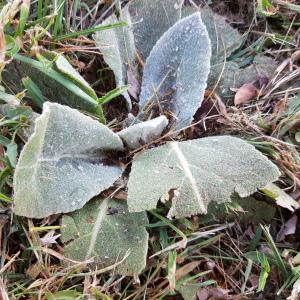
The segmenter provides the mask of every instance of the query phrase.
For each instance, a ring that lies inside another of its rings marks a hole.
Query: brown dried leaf
[[[298,220],[298,219],[297,215],[293,215],[285,224],[283,224],[276,238],[277,243],[278,242],[282,242],[285,238],[287,235],[291,235],[295,233]]]
[[[231,291],[227,289],[225,289],[214,287],[205,287],[197,292],[197,294],[198,300],[207,300],[211,299],[211,298],[216,300],[218,299],[222,300],[227,299],[228,293]]]
[[[234,98],[234,103],[236,106],[241,104],[248,103],[256,95],[257,91],[256,87],[251,83],[246,83],[240,87],[237,91]]]
[[[177,270],[175,276],[177,281],[178,280],[179,280],[187,275],[195,269],[201,262],[199,261],[193,261],[189,263],[188,263],[182,267]]]

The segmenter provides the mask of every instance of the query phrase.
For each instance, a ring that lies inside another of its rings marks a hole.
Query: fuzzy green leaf
[[[123,143],[118,136],[112,132],[109,128],[71,108],[57,104],[46,102],[43,107],[43,114],[36,119],[35,131],[23,149],[16,168],[14,178],[14,188],[15,214],[33,218],[42,218],[53,214],[73,211],[80,208],[95,195],[108,188],[122,175],[122,169],[117,166],[109,166],[102,163],[105,151],[114,150],[123,150]]]
[[[202,20],[205,25],[208,32],[209,37],[211,41],[211,47],[212,51],[211,62],[212,65],[225,62],[227,57],[241,46],[243,39],[239,32],[235,29],[226,21],[225,17],[219,15],[215,13],[208,7],[199,10],[194,7],[185,7],[182,11],[182,17],[188,16],[198,11],[200,11]]]
[[[146,62],[144,70],[142,87],[140,97],[140,106],[143,110],[148,105],[154,105],[159,102],[158,107],[171,112],[174,117],[174,121],[176,129],[180,129],[190,124],[196,111],[201,104],[204,94],[210,66],[210,43],[208,35],[199,13],[196,13],[179,21],[164,34],[158,41],[152,50]]]
[[[98,199],[92,201],[87,204],[80,210],[73,213],[68,216],[64,216],[62,222],[62,239],[64,243],[69,242],[64,249],[64,254],[68,257],[74,260],[80,261],[92,258],[94,259],[92,265],[96,266],[101,269],[112,265],[122,260],[128,251],[130,252],[129,256],[116,269],[116,273],[124,275],[137,275],[143,270],[146,264],[146,258],[148,246],[148,234],[145,228],[148,222],[146,213],[128,213],[126,202],[110,199],[103,200]]]
[[[152,49],[161,36],[180,19],[181,12],[182,0],[135,0],[130,2],[129,7],[130,15],[133,25],[133,29],[136,47],[142,60],[145,62]]]
[[[75,108],[80,109],[99,116],[103,117],[101,108],[98,104],[96,100],[79,87],[67,77],[53,69],[50,62],[47,66],[45,61],[45,63],[35,60],[18,54],[14,56],[14,61],[8,65],[2,73],[3,80],[16,94],[23,90],[22,82],[22,78],[29,77],[39,88],[43,95],[47,100],[60,103]]]
[[[154,209],[159,199],[163,201],[168,200],[167,193],[171,190],[175,190],[169,215],[178,218],[200,213],[206,214],[209,203],[213,201],[218,203],[229,202],[233,193],[237,193],[242,197],[248,196],[257,190],[276,180],[280,174],[277,167],[251,145],[238,138],[227,136],[205,138],[182,142],[171,142],[159,147],[145,151],[134,160],[128,184],[128,201],[129,211],[135,212]]]
[[[119,132],[118,134],[127,146],[131,149],[135,149],[143,145],[151,142],[160,137],[162,133],[168,124],[168,120],[165,116],[161,116],[151,120],[139,123],[131,126]]]
[[[125,21],[128,23],[128,27],[123,27],[110,29],[105,31],[97,32],[93,37],[95,41],[98,48],[103,56],[104,60],[114,73],[116,81],[117,88],[124,86],[127,82],[127,70],[134,68],[135,53],[136,53],[134,42],[133,34],[131,30],[131,23],[129,14],[128,9],[128,5],[121,11],[121,15],[120,19]],[[118,21],[117,17],[113,14],[101,24],[111,24]],[[129,96],[127,92],[124,92],[123,95],[127,102],[128,108],[131,111],[131,101]]]

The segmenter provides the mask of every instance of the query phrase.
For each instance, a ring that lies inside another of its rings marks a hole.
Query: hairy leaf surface
[[[42,218],[53,214],[73,211],[80,208],[90,199],[112,185],[121,175],[122,169],[117,166],[110,166],[102,163],[105,151],[123,149],[122,141],[109,128],[71,108],[57,104],[45,102],[42,115],[36,119],[35,130],[32,136],[22,150],[14,175],[14,186],[15,214],[33,218]]]
[[[51,64],[47,65],[44,63],[18,54],[14,56],[15,60],[7,66],[3,73],[4,82],[17,94],[25,88],[22,85],[22,78],[30,77],[39,88],[45,98],[50,101],[55,102],[86,111],[97,115],[102,116],[102,110],[96,100],[62,74],[56,71],[52,68]]]
[[[128,184],[128,201],[129,211],[134,212],[155,209],[159,198],[163,201],[168,199],[167,193],[174,189],[174,195],[169,215],[179,218],[200,213],[206,215],[208,204],[213,201],[218,203],[229,202],[233,193],[237,193],[242,197],[248,196],[257,190],[276,180],[280,174],[276,166],[252,146],[240,139],[228,136],[221,136],[217,137],[211,137],[181,142],[169,142],[162,146],[153,149],[147,150],[134,160]]]
[[[208,7],[199,10],[194,7],[185,7],[182,11],[182,17],[188,16],[200,10],[201,14],[202,20],[205,25],[208,32],[209,37],[211,41],[212,54],[211,59],[211,63],[212,65],[220,63],[225,62],[227,57],[231,56],[231,53],[238,49],[241,45],[243,41],[242,37],[237,30],[232,27],[226,20],[226,18],[215,13]]]
[[[130,252],[129,256],[117,267],[116,272],[123,275],[137,275],[143,270],[146,264],[146,258],[148,246],[148,234],[145,228],[148,222],[146,213],[128,213],[126,202],[110,199],[103,200],[99,199],[91,201],[80,210],[63,217],[62,224],[62,238],[63,242],[69,242],[64,249],[66,256],[74,260],[80,261],[92,258],[94,258],[93,265],[99,268],[104,268],[112,265],[122,260],[128,251]]]
[[[152,49],[161,36],[180,19],[181,12],[182,0],[135,0],[130,2],[129,6],[130,16],[133,24],[133,28],[135,43],[142,60],[145,62]]]
[[[123,27],[115,28],[108,30],[98,32],[93,36],[97,46],[101,52],[106,63],[111,69],[114,73],[117,87],[123,87],[127,82],[127,69],[134,69],[134,63],[136,50],[135,49],[133,34],[131,28],[131,23],[129,14],[127,5],[121,12],[122,14],[119,20],[114,14],[113,14],[102,23],[104,25],[111,24],[120,21],[125,21],[128,23],[128,27]],[[131,101],[129,96],[126,91],[123,95],[127,101],[128,109],[131,110]]]
[[[201,104],[203,98],[210,67],[210,43],[208,35],[199,13],[196,13],[179,21],[164,34],[158,41],[152,50],[145,64],[140,100],[140,107],[145,110],[146,106],[158,104],[158,109],[162,109],[170,112],[174,116],[175,128],[180,129],[190,124],[196,111]]]
[[[139,123],[131,126],[117,133],[127,146],[131,149],[135,149],[156,139],[160,137],[162,133],[168,124],[168,120],[165,116],[161,116],[151,120]]]

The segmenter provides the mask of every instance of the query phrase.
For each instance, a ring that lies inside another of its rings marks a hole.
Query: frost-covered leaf
[[[64,249],[64,254],[71,259],[79,261],[94,258],[93,265],[101,269],[113,265],[119,261],[121,261],[129,249],[130,253],[124,262],[117,267],[116,272],[123,275],[137,275],[143,270],[146,264],[146,258],[148,246],[148,234],[145,228],[148,222],[146,213],[128,213],[126,202],[110,199],[103,200],[97,199],[88,203],[80,210],[73,213],[68,216],[64,216],[62,222],[62,239],[65,243],[69,242]]]
[[[129,5],[130,16],[133,24],[133,29],[136,47],[143,61],[147,61],[146,60],[155,44],[164,33],[180,19],[181,12],[182,0],[132,0]]]
[[[227,58],[236,50],[242,46],[243,38],[236,29],[235,29],[228,23],[224,17],[215,13],[208,7],[199,10],[195,7],[184,7],[182,11],[182,16],[188,16],[200,10],[203,23],[205,24],[211,43],[212,56],[211,57],[211,67],[208,82],[208,88],[217,92],[219,96],[228,98],[234,95],[230,89],[235,87],[235,77],[240,67],[235,62],[227,62]]]
[[[180,293],[184,300],[196,300],[198,290],[201,288],[201,284],[198,283],[194,281],[193,282],[187,283],[185,283],[177,287],[178,292]]]
[[[242,197],[248,196],[257,190],[276,180],[280,174],[278,168],[251,145],[238,138],[226,136],[211,137],[181,142],[169,142],[162,146],[145,151],[134,160],[128,184],[128,201],[129,211],[134,212],[155,209],[159,198],[163,201],[167,199],[167,193],[172,189],[174,195],[169,215],[177,218],[202,213],[207,213],[207,206],[213,201],[218,203],[229,202],[233,193],[237,193]]]
[[[123,150],[123,143],[118,136],[112,132],[109,128],[71,108],[57,104],[45,102],[42,115],[36,119],[35,131],[22,150],[14,175],[14,189],[15,213],[26,217],[41,218],[57,213],[68,212],[81,208],[87,201],[112,185],[121,175],[122,169],[117,166],[110,166],[102,163],[105,151],[114,150]]]
[[[54,63],[55,63],[56,68],[62,73],[77,84],[83,90],[89,95],[96,100],[98,98],[95,92],[91,87],[87,81],[75,70],[69,62],[63,55],[59,54],[56,58]]]
[[[238,71],[239,71],[239,65],[233,62],[225,62],[227,63],[222,63],[216,64],[212,66],[211,67],[208,79],[208,84],[207,84],[209,89],[214,91],[220,96],[224,98],[227,98],[233,95],[231,88],[233,88],[236,86],[235,82],[235,78]]]
[[[18,134],[22,139],[23,141],[27,141],[34,131],[34,123],[36,119],[39,115],[38,113],[34,112],[30,106],[19,106],[21,105],[16,106],[7,104],[2,104],[4,105],[0,105],[0,114],[8,118],[9,119],[21,120],[22,118],[22,127],[18,130]]]
[[[207,29],[209,37],[211,41],[212,54],[211,63],[213,65],[218,63],[225,62],[227,57],[231,56],[231,53],[238,49],[241,45],[243,41],[242,37],[237,30],[232,27],[226,20],[225,18],[219,15],[214,13],[210,8],[205,8],[201,10],[201,16],[204,23]]]
[[[295,209],[299,209],[300,207],[300,206],[297,201],[296,201],[283,190],[279,187],[273,183],[269,183],[269,184],[262,188],[261,190],[268,196],[276,201],[276,204],[280,206],[288,209],[293,212]]]
[[[20,99],[19,99],[14,95],[6,93],[5,92],[0,90],[0,103],[2,104],[6,103],[4,104],[13,105],[19,105],[20,103]]]
[[[264,201],[259,201],[252,197],[241,198],[235,195],[233,195],[230,203],[217,204],[213,202],[209,204],[208,209],[208,213],[200,217],[200,222],[204,224],[217,222],[222,223],[227,222],[231,222],[237,219],[242,223],[246,223],[250,222],[254,224],[267,223],[271,222],[276,212],[275,207],[269,204]]]
[[[62,74],[54,70],[49,62],[48,66],[46,62],[44,63],[18,54],[14,56],[15,60],[8,65],[2,73],[3,80],[10,89],[17,93],[21,92],[24,88],[22,85],[22,78],[29,77],[39,88],[45,98],[50,101],[56,102],[89,112],[97,115],[102,116],[102,110],[96,100]]]
[[[129,14],[128,9],[128,5],[125,8],[121,10],[121,16],[119,19],[113,14],[102,23],[104,25],[111,24],[120,21],[126,21],[129,25],[126,27],[120,27],[98,32],[93,36],[97,46],[103,56],[104,60],[114,73],[117,87],[123,87],[127,82],[127,70],[134,70],[134,63],[136,50],[135,49],[133,34],[131,28],[131,23]],[[131,111],[131,101],[129,96],[126,91],[123,95],[127,102],[128,108]]]
[[[199,10],[194,7],[185,7],[182,11],[182,17],[188,16],[200,10],[202,20],[205,25],[208,32],[209,37],[211,41],[211,47],[212,51],[211,64],[212,65],[225,62],[227,57],[231,56],[231,53],[238,49],[241,45],[243,41],[242,37],[237,30],[232,27],[226,20],[226,18],[215,13],[208,7]]]
[[[160,137],[162,133],[168,124],[168,120],[165,116],[161,116],[151,120],[139,123],[131,126],[119,132],[118,134],[127,146],[131,149],[135,149],[143,145],[151,142]]]
[[[269,57],[262,55],[258,55],[254,57],[253,64],[243,69],[240,69],[237,73],[236,71],[235,80],[235,86],[236,88],[240,88],[243,84],[248,83],[252,83],[256,81],[259,81],[260,78],[264,78],[268,83],[268,81],[274,73],[278,65],[276,61],[273,59]]]
[[[176,129],[180,129],[190,124],[196,111],[202,102],[206,86],[206,82],[208,77],[210,64],[210,42],[204,25],[201,20],[200,13],[196,13],[179,21],[164,34],[158,41],[152,50],[146,62],[144,70],[142,87],[140,97],[140,107],[144,110],[146,106],[158,104],[159,109],[168,110],[173,114]]]

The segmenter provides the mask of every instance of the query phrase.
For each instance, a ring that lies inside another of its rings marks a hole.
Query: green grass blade
[[[15,36],[19,36],[23,34],[25,26],[29,16],[30,6],[30,0],[24,0],[22,4],[21,3],[20,14],[19,23],[17,28]]]
[[[65,35],[61,35],[54,38],[55,41],[58,41],[66,39],[75,38],[79,36],[84,35],[85,36],[95,32],[100,31],[107,30],[120,27],[128,26],[128,24],[129,23],[121,21],[123,22],[117,22],[113,24],[107,25],[101,25],[90,28],[83,30],[66,34]]]
[[[128,90],[128,86],[121,86],[123,87],[118,87],[110,91],[103,96],[98,99],[98,103],[100,104],[104,104],[107,103],[116,97],[120,96],[121,95]]]
[[[276,245],[270,233],[268,228],[266,226],[262,226],[261,224],[261,227],[267,240],[268,245],[271,249],[273,253],[276,265],[281,272],[284,278],[286,279],[289,275],[288,271],[284,262]]]
[[[30,96],[34,102],[38,107],[42,108],[44,102],[44,98],[41,91],[37,85],[28,77],[24,78],[23,77],[22,81]]]

